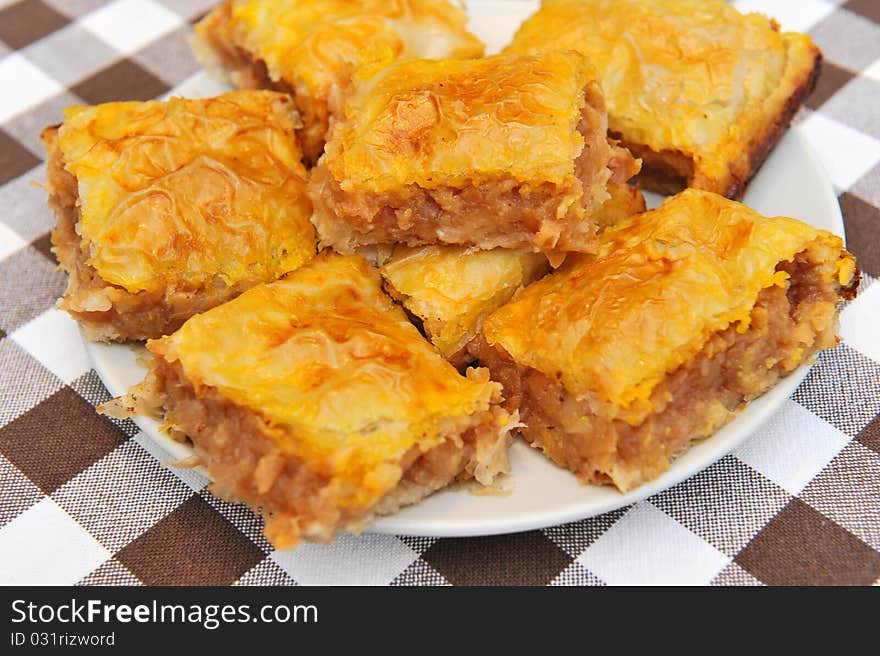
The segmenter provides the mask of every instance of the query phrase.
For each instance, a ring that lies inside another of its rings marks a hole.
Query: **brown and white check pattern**
[[[658,584],[877,584],[880,572],[880,285],[872,284],[880,274],[880,3],[873,0],[831,1],[743,0],[737,5],[775,15],[786,28],[809,32],[826,53],[825,68],[818,87],[795,122],[821,158],[839,194],[850,246],[867,275],[859,297],[843,311],[843,344],[821,356],[803,384],[768,425],[735,452],[688,481],[633,506],[572,524],[515,535],[465,539],[439,539],[380,535],[346,536],[329,546],[306,545],[292,552],[275,552],[261,536],[261,522],[250,510],[213,498],[198,472],[166,468],[167,457],[130,422],[115,422],[94,413],[94,406],[109,397],[89,364],[73,321],[52,306],[66,284],[48,248],[52,218],[39,182],[44,179],[39,130],[60,120],[65,105],[160,96],[199,69],[184,41],[194,21],[208,9],[211,0],[0,0],[0,305],[0,583],[111,585],[148,584],[382,584],[405,585],[518,584],[547,585]]]

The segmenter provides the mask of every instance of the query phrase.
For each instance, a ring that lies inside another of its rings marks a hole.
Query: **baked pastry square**
[[[146,344],[153,357],[146,380],[105,409],[119,415],[141,412],[160,416],[171,433],[191,438],[195,452],[222,493],[264,510],[267,536],[278,548],[294,547],[300,539],[329,542],[338,531],[359,531],[370,519],[416,501],[455,480],[473,478],[488,485],[507,468],[508,434],[517,417],[501,408],[501,385],[490,380],[487,369],[470,369],[464,377],[445,361],[408,320],[403,310],[382,292],[380,274],[362,257],[325,253],[278,281],[253,288],[232,301],[192,318],[175,334]]]
[[[819,72],[821,53],[807,35],[790,32],[781,33],[776,21],[755,13],[744,15],[722,0],[543,0],[540,9],[523,24],[505,52],[528,53],[560,48],[574,48],[587,55],[598,70],[607,104],[611,134],[617,137],[644,163],[640,178],[646,188],[672,195],[686,186],[713,191],[732,198],[741,197],[748,182],[789,125],[790,121],[814,85]]]
[[[321,154],[330,117],[339,106],[355,71],[364,66],[380,67],[400,59],[458,57],[481,57],[484,49],[482,42],[466,30],[467,17],[460,6],[447,0],[232,0],[220,4],[196,26],[193,41],[194,49],[201,62],[241,88],[269,88],[293,94],[303,121],[299,134],[307,162],[312,165]]]
[[[45,129],[41,135],[48,153],[48,199],[59,220],[51,238],[61,266],[69,273],[68,288],[58,305],[79,321],[90,338],[102,341],[142,340],[173,332],[190,316],[231,299],[249,287],[272,280],[308,261],[315,253],[315,233],[310,221],[311,205],[306,192],[306,174],[293,130],[295,111],[288,95],[265,91],[239,91],[204,100],[173,98],[166,102],[125,102],[67,108],[63,124]]]
[[[453,246],[426,246],[417,248],[405,247],[396,248],[391,259],[380,268],[388,293],[402,304],[406,310],[420,322],[426,335],[445,358],[457,366],[465,365],[471,358],[465,348],[479,331],[479,325],[485,316],[508,301],[517,290],[545,274],[549,269],[547,258],[540,254],[502,249],[484,251]]]
[[[748,403],[820,350],[837,344],[837,304],[854,296],[860,273],[839,237],[788,217],[767,218],[738,203],[709,192],[688,189],[654,209],[601,234],[598,253],[567,262],[557,272],[538,281],[483,320],[481,341],[473,350],[504,386],[509,409],[519,408],[525,437],[561,466],[571,469],[586,483],[612,483],[624,492],[663,473],[672,458],[695,441],[711,435]]]
[[[624,184],[639,168],[628,152],[608,140],[604,101],[593,70],[584,57],[572,51],[532,55],[498,56],[477,60],[410,61],[392,65],[358,87],[346,103],[344,114],[333,127],[321,163],[313,170],[310,191],[315,207],[314,221],[322,244],[346,253],[366,244],[399,242],[410,246],[438,244],[515,248],[551,254],[594,249],[597,220],[594,214],[609,197],[608,186]]]

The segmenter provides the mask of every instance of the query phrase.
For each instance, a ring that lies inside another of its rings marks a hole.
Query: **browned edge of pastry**
[[[816,49],[813,65],[807,77],[803,79],[794,92],[787,100],[781,111],[773,121],[769,123],[765,130],[750,142],[748,162],[744,175],[738,177],[734,174],[734,178],[726,194],[728,198],[738,199],[743,196],[750,181],[758,171],[769,154],[790,126],[792,120],[806,99],[814,90],[821,71],[823,57],[821,51]]]
[[[191,441],[198,459],[213,480],[212,491],[231,501],[244,502],[265,516],[265,535],[277,548],[294,548],[301,539],[329,543],[339,531],[358,532],[377,516],[391,514],[403,506],[412,504],[456,480],[476,479],[487,484],[508,470],[509,429],[500,427],[500,410],[496,405],[475,414],[468,427],[459,434],[446,435],[441,443],[423,452],[416,444],[400,459],[401,477],[399,483],[369,508],[344,508],[339,503],[340,495],[353,490],[341,490],[332,484],[332,476],[317,471],[300,458],[282,451],[272,435],[284,429],[274,426],[259,414],[232,402],[211,386],[199,385],[197,391],[186,378],[179,362],[170,363],[157,355],[152,361],[145,380],[127,395],[98,409],[116,418],[144,413],[168,422],[176,439]]]
[[[749,328],[740,334],[736,325],[713,333],[696,356],[667,375],[654,389],[649,400],[654,411],[635,427],[615,417],[613,410],[603,412],[603,402],[594,396],[577,399],[558,381],[534,369],[514,362],[500,345],[490,346],[482,336],[471,345],[472,352],[504,388],[507,409],[519,409],[523,436],[556,463],[571,470],[585,483],[614,484],[623,492],[656,477],[668,468],[669,462],[693,442],[707,438],[732,419],[751,400],[766,392],[780,379],[822,350],[837,345],[837,303],[854,297],[859,281],[858,271],[847,287],[822,281],[834,275],[835,260],[823,260],[808,249],[776,267],[791,274],[787,287],[770,286],[761,292],[750,316]]]
[[[789,127],[793,118],[805,100],[814,89],[821,70],[822,52],[816,48],[813,66],[788,98],[779,113],[752,136],[746,150],[739,159],[729,164],[729,177],[726,185],[721,189],[710,181],[700,180],[691,157],[678,150],[667,150],[657,151],[643,144],[632,143],[613,131],[609,135],[619,140],[632,152],[633,156],[644,160],[638,179],[645,189],[667,195],[673,195],[688,187],[695,187],[713,191],[734,200],[742,198],[751,179],[756,175],[764,161]]]
[[[58,126],[49,126],[42,131],[41,138],[47,153],[47,186],[49,194],[48,204],[57,216],[57,226],[51,231],[52,251],[58,259],[61,269],[68,273],[68,287],[57,305],[80,323],[89,338],[96,341],[134,341],[160,337],[173,332],[189,317],[233,298],[254,283],[245,280],[230,287],[219,280],[207,289],[197,290],[180,287],[134,293],[104,280],[88,262],[90,255],[76,230],[81,218],[77,181],[65,168],[64,157],[58,143]]]
[[[593,129],[601,120],[605,107],[598,84],[591,83],[586,88],[578,129],[585,139],[585,146],[574,163],[574,179],[567,188],[548,182],[529,184],[510,178],[497,180],[466,188],[443,186],[424,188],[414,184],[406,185],[403,190],[378,193],[360,191],[346,192],[330,172],[326,160],[313,171],[310,195],[315,207],[314,221],[323,247],[332,247],[341,253],[351,253],[359,247],[379,243],[401,243],[410,246],[437,244],[474,245],[484,250],[499,247],[549,253],[595,252],[597,229],[601,224],[591,191],[595,184],[594,178],[607,168],[611,173],[607,185],[623,184],[638,171],[639,165],[626,150]],[[564,217],[556,218],[559,199],[577,189],[582,191],[579,211],[573,207]],[[548,233],[555,235],[555,244],[546,244],[542,241]],[[442,228],[443,239],[438,236],[438,228]]]

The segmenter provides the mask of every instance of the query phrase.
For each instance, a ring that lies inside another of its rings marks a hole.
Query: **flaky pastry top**
[[[425,188],[460,186],[508,176],[525,183],[572,184],[575,178],[575,161],[586,143],[578,128],[587,85],[596,84],[594,71],[584,57],[571,51],[531,56],[497,56],[476,60],[422,60],[397,63],[363,82],[346,102],[344,118],[331,129],[324,162],[343,191],[362,190],[379,193],[413,184]]]
[[[762,288],[784,284],[789,274],[775,267],[806,249],[826,245],[836,261],[836,283],[847,287],[856,273],[854,258],[844,250],[841,238],[788,217],[767,218],[741,204],[709,192],[690,189],[666,200],[659,208],[633,218],[601,234],[598,254],[569,259],[558,271],[526,288],[519,296],[484,319],[483,332],[488,344],[499,345],[517,362],[544,373],[581,399],[594,394],[598,399],[624,408],[648,398],[655,385],[669,372],[693,357],[712,333],[735,325],[742,333],[749,327],[750,313]],[[641,411],[630,415],[640,419]]]
[[[271,79],[284,81],[299,93],[306,92],[313,97],[326,99],[335,87],[345,86],[354,71],[364,65],[384,65],[403,58],[476,57],[483,55],[483,43],[466,30],[467,16],[459,6],[446,0],[232,0],[230,29],[236,41],[266,63]]]
[[[311,205],[306,193],[306,174],[293,132],[294,115],[290,99],[285,95],[262,91],[239,91],[204,100],[173,98],[166,102],[124,102],[68,107],[57,137],[67,170],[77,179],[81,217],[76,229],[89,253],[88,263],[106,281],[132,292],[160,290],[172,285],[197,288],[205,284],[271,280],[309,260],[315,253],[315,233],[310,221]]]
[[[422,319],[427,333],[442,354],[448,357],[464,346],[468,338],[474,335],[480,318],[506,301],[521,287],[531,282],[549,269],[546,257],[540,254],[504,249],[482,250],[451,246],[429,246],[414,248],[396,247],[392,259],[382,266],[381,274],[392,288],[394,295],[400,297],[408,310]]]
[[[470,425],[472,413],[489,409],[490,402],[500,400],[501,386],[489,380],[486,369],[471,369],[465,378],[443,359],[408,320],[402,309],[383,293],[379,273],[360,255],[344,256],[326,252],[278,281],[255,287],[230,302],[194,317],[172,336],[148,342],[148,350],[169,362],[179,362],[186,378],[198,393],[207,385],[239,406],[252,410],[264,419],[269,436],[283,452],[300,458],[317,473],[346,480],[361,488],[363,496],[348,501],[362,504],[395,484],[400,476],[400,460],[413,446],[424,452],[448,436],[456,436]]]
[[[775,22],[759,13],[743,14],[722,0],[543,0],[540,10],[524,23],[505,52],[539,52],[552,48],[574,48],[587,55],[599,72],[608,108],[610,130],[623,134],[627,142],[647,145],[655,151],[678,151],[694,159],[700,172],[711,179],[725,179],[726,168],[775,117],[781,105],[813,67],[818,50],[807,35],[790,32],[780,33]]]

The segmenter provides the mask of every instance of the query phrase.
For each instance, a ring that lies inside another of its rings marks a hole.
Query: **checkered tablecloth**
[[[66,285],[50,251],[49,232],[54,220],[46,206],[40,128],[59,121],[65,105],[158,97],[199,69],[184,41],[193,23],[212,3],[208,0],[0,0],[0,584],[641,584],[876,584],[880,578],[880,284],[880,157],[880,1],[748,0],[737,5],[775,15],[786,28],[808,31],[827,56],[820,84],[795,122],[821,158],[838,192],[850,245],[866,275],[858,298],[843,311],[842,345],[821,355],[804,383],[769,424],[735,452],[688,481],[631,507],[576,523],[522,534],[470,539],[441,539],[371,535],[343,537],[330,546],[305,545],[291,552],[274,552],[261,535],[261,521],[246,508],[219,501],[204,489],[207,481],[196,472],[166,468],[167,457],[130,422],[115,422],[97,415],[93,406],[109,398],[88,360],[73,320],[52,307]]]

